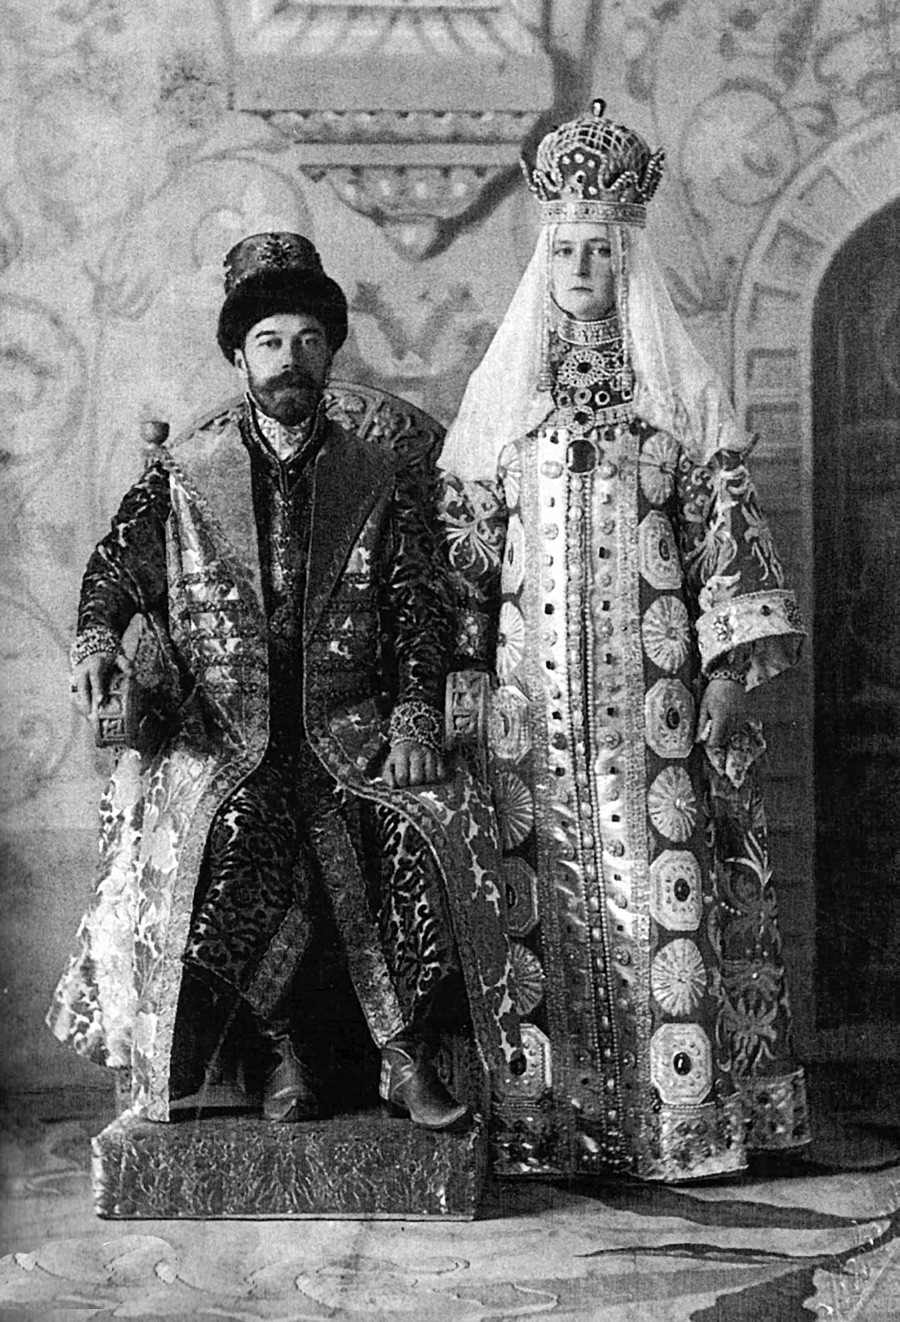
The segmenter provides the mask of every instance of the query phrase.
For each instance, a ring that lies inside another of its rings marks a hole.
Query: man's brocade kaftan
[[[519,1037],[509,989],[509,952],[500,921],[492,817],[484,793],[462,766],[446,784],[410,791],[390,790],[376,774],[387,748],[387,719],[397,702],[442,700],[447,609],[440,596],[428,466],[401,459],[326,420],[305,474],[264,473],[246,404],[214,415],[165,452],[130,493],[86,580],[80,626],[102,623],[119,633],[136,610],[152,618],[180,679],[183,701],[174,732],[158,754],[143,762],[134,750],[121,756],[102,804],[98,888],[79,932],[79,947],[57,989],[48,1020],[56,1036],[98,1063],[132,1070],[132,1104],[151,1119],[166,1119],[179,1086],[175,1071],[186,966],[210,969],[264,1016],[278,1006],[310,937],[309,880],[318,878],[373,1040],[379,1046],[407,1025],[421,979],[418,964],[450,952],[462,970],[475,1037],[485,1063],[511,1059]],[[266,849],[241,872],[241,831],[264,825],[268,805],[272,813]],[[267,483],[295,484],[297,500],[279,502]],[[436,916],[451,924],[441,952],[432,938]],[[299,813],[308,825],[303,847],[290,846]],[[383,854],[380,883],[367,853],[375,840]],[[252,892],[241,924],[234,908],[243,887]]]
[[[749,645],[751,685],[792,664],[802,630],[741,454],[718,452],[703,466],[692,461],[671,438],[620,413],[618,420],[602,429],[599,462],[578,472],[561,412],[501,453],[496,483],[446,479],[444,513],[453,561],[467,598],[468,651],[492,653],[497,682],[489,698],[489,767],[505,856],[504,875],[527,1072],[501,1079],[494,1119],[500,1173],[626,1171],[665,1181],[708,1176],[741,1168],[749,1147],[787,1148],[808,1141],[804,1080],[790,1053],[788,1003],[761,804],[752,774],[739,790],[712,771],[695,737],[700,671],[737,646]]]

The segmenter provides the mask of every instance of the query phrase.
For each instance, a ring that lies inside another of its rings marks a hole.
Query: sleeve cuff
[[[442,752],[443,738],[443,713],[429,703],[419,700],[401,701],[393,710],[389,725],[389,740],[392,745],[404,741],[413,741],[439,754]]]
[[[722,601],[699,617],[696,625],[702,668],[706,673],[728,652],[741,645],[750,644],[750,663],[746,683],[749,690],[796,663],[806,631],[793,592],[779,589],[748,594]]]
[[[71,668],[77,667],[87,656],[101,653],[113,657],[117,655],[120,649],[120,638],[111,628],[101,625],[94,625],[87,628],[77,636],[70,649],[69,657]]]

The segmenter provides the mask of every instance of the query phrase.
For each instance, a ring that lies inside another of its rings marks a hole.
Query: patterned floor
[[[615,1322],[782,1322],[795,1318],[887,1322],[900,1318],[900,1119],[893,1075],[884,1069],[814,1078],[818,1138],[809,1156],[726,1183],[662,1189],[625,1182],[565,1185],[508,1182],[491,1189],[481,1220],[473,1223],[327,1222],[110,1222],[92,1216],[87,1140],[105,1118],[85,1120],[83,1099],[18,1098],[7,1111],[0,1147],[5,1184],[0,1257],[0,1316],[5,1322],[110,1319],[237,1322],[377,1322],[400,1318],[415,1322],[490,1322],[547,1316],[554,1322],[598,1318]]]

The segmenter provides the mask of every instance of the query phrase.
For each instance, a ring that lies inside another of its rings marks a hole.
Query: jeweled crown
[[[539,145],[533,166],[523,159],[522,164],[529,187],[541,204],[544,222],[587,221],[643,226],[646,221],[646,207],[660,181],[664,159],[664,151],[653,152],[636,132],[605,117],[605,101],[598,99],[593,102],[591,115],[566,122],[545,136]]]

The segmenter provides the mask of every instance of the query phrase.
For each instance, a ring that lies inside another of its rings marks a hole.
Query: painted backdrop
[[[533,249],[536,218],[514,161],[520,140],[585,107],[594,93],[668,155],[667,173],[652,210],[651,232],[677,304],[701,349],[737,387],[741,406],[757,408],[759,477],[787,563],[810,607],[812,550],[809,326],[816,284],[838,249],[862,221],[899,196],[900,6],[893,0],[625,0],[619,3],[460,0],[455,4],[386,0],[349,4],[223,0],[0,0],[0,403],[2,649],[0,653],[0,820],[3,842],[3,1055],[6,1084],[16,1090],[97,1086],[96,1073],[55,1045],[41,1026],[43,1008],[92,885],[95,807],[107,765],[70,707],[66,664],[82,564],[142,461],[139,419],[157,416],[178,427],[234,388],[214,340],[224,251],[249,231],[282,227],[307,232],[350,297],[352,331],[335,373],[396,391],[448,422]],[[811,669],[770,697],[774,840],[801,1036],[811,1049],[840,1050],[840,1035],[815,1034]],[[809,202],[803,189],[820,162],[842,162],[851,202]],[[785,293],[761,321],[755,297],[770,286]],[[788,206],[795,236],[777,239]]]

